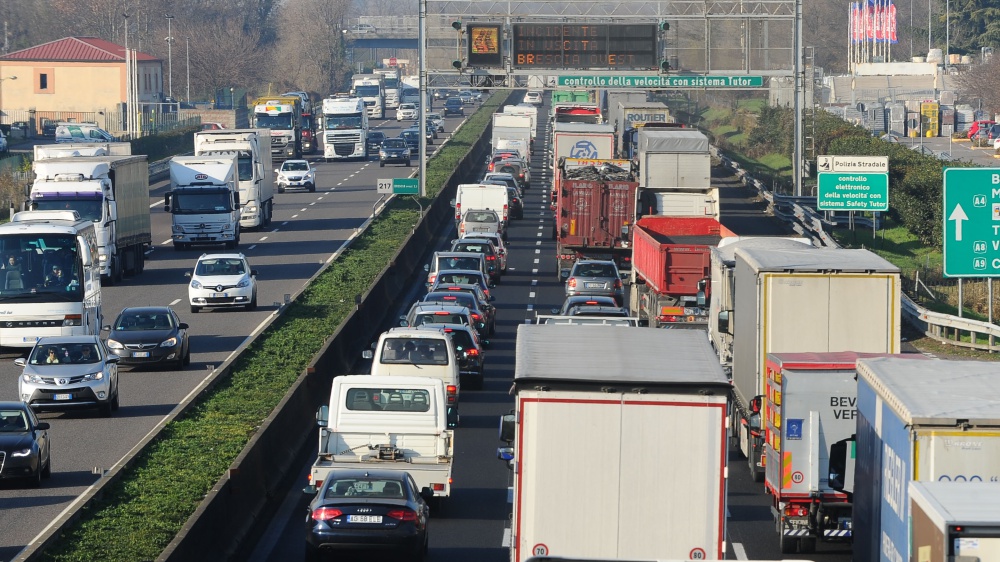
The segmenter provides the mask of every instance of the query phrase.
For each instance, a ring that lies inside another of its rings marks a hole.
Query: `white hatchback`
[[[206,307],[234,307],[241,306],[248,310],[253,310],[257,304],[257,286],[256,281],[257,271],[251,269],[245,256],[241,253],[226,253],[222,254],[203,254],[198,260],[191,277],[188,289],[190,309],[193,314]]]
[[[396,117],[396,121],[411,120],[416,120],[418,117],[418,113],[416,105],[411,103],[403,103],[397,108]]]

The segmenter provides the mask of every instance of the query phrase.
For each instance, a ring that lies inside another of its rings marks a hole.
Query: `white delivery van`
[[[482,210],[494,210],[501,219],[501,232],[505,232],[509,219],[509,197],[506,185],[480,184],[459,184],[454,202],[456,224],[461,221],[466,211],[475,209]]]
[[[82,142],[89,143],[102,143],[113,142],[116,140],[111,134],[92,123],[75,123],[61,122],[56,125],[55,140],[58,143]]]

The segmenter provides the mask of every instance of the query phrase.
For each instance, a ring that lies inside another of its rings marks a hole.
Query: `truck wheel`
[[[799,553],[804,554],[814,553],[816,549],[816,537],[806,537],[799,540]]]
[[[748,456],[748,465],[753,482],[760,483],[764,481],[764,472],[756,466],[756,461],[759,457],[760,453],[751,441],[748,448],[750,453]]]
[[[792,554],[798,552],[799,540],[784,534],[783,529],[779,529],[779,546],[782,554]]]
[[[124,276],[124,266],[123,255],[120,251],[114,255],[114,261],[112,265],[112,273],[115,277],[115,283],[119,283],[123,280]]]

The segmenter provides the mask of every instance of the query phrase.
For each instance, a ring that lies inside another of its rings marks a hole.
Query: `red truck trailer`
[[[638,317],[640,325],[700,328],[707,326],[709,309],[710,273],[710,247],[718,245],[721,238],[735,235],[713,217],[654,216],[641,217],[632,230],[632,286],[630,292],[630,310]]]
[[[595,161],[586,166],[571,168],[564,164],[559,171],[558,195],[554,224],[557,247],[557,273],[560,280],[566,280],[575,260],[583,258],[598,259],[615,259],[621,269],[626,269],[631,253],[630,243],[631,227],[634,221],[637,184],[628,168],[620,167],[614,163],[623,163],[627,165],[627,161]]]

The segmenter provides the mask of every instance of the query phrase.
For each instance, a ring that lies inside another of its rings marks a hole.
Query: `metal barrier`
[[[837,216],[835,221],[822,216],[808,203],[815,204],[816,196],[796,197],[775,194],[767,188],[765,183],[753,177],[736,162],[719,152],[713,145],[710,153],[734,172],[746,186],[756,190],[761,199],[768,203],[768,212],[788,223],[798,235],[811,239],[815,245],[836,248],[841,246],[826,232],[826,228],[846,223],[850,218]],[[903,319],[932,339],[949,345],[1000,353],[1000,344],[996,343],[1000,335],[1000,326],[986,322],[932,311],[916,303],[904,292],[901,296],[901,314]],[[878,226],[874,219],[853,217],[854,224],[870,228]],[[969,341],[962,341],[962,334],[968,335]]]

